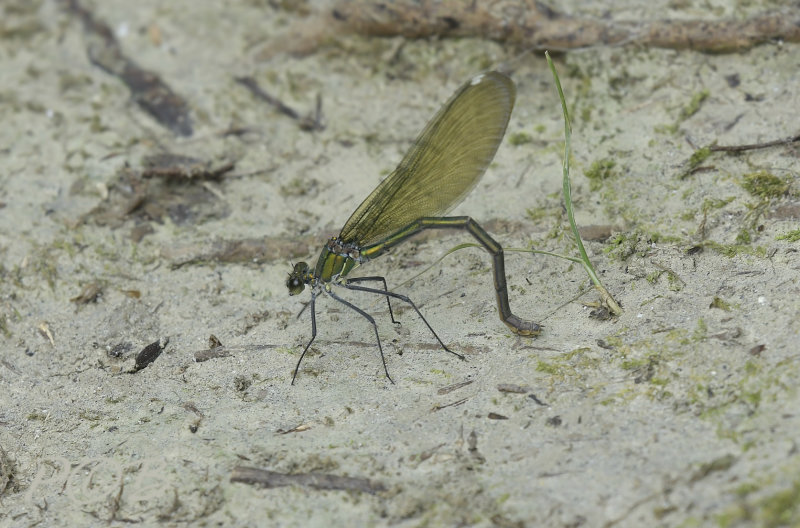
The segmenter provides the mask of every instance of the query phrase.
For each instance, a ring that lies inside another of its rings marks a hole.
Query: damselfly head
[[[292,272],[290,272],[286,283],[290,296],[300,294],[304,289],[306,277],[307,277],[309,268],[307,263],[303,262],[299,262],[294,265]]]

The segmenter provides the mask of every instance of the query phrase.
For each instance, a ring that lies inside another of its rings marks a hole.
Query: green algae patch
[[[603,159],[594,161],[588,169],[584,170],[584,175],[590,182],[590,190],[595,191],[599,190],[602,186],[603,181],[617,176],[618,172],[616,169],[616,161],[610,158]]]
[[[787,233],[783,235],[779,235],[776,240],[785,240],[789,242],[795,242],[800,241],[800,229],[796,229]]]
[[[525,132],[516,132],[509,135],[508,141],[511,145],[516,146],[532,143],[533,139],[531,135]]]
[[[688,104],[681,110],[680,119],[681,121],[693,116],[699,111],[703,103],[707,100],[710,95],[710,90],[705,89],[695,94],[694,94]]]
[[[609,239],[606,246],[603,250],[611,259],[619,261],[624,261],[635,254],[642,256],[648,251],[647,243],[643,243],[644,236],[642,232],[636,230],[631,232],[621,233],[615,235]]]
[[[689,161],[689,166],[692,170],[697,167],[703,163],[711,154],[711,148],[708,146],[698,149],[690,156]]]
[[[796,479],[786,488],[765,494],[763,488],[770,486],[769,479],[766,479],[762,482],[750,482],[740,485],[735,491],[738,496],[738,502],[716,516],[717,525],[724,528],[735,526],[746,525],[769,527],[796,526],[800,525],[800,479]]]
[[[721,209],[727,205],[735,200],[735,196],[731,196],[723,199],[705,199],[703,203],[702,208],[703,213],[707,213],[716,210]]]
[[[726,301],[720,298],[715,296],[711,302],[708,308],[715,308],[720,309],[724,311],[732,311],[732,305]]]
[[[712,241],[704,241],[701,246],[708,248],[724,256],[731,258],[736,256],[745,255],[753,256],[762,258],[766,257],[766,249],[762,246],[753,247],[749,245],[741,244],[722,244]]]
[[[678,178],[682,180],[685,179],[693,173],[695,169],[701,165],[711,155],[712,151],[710,145],[699,149],[695,150],[688,160],[688,164],[685,170],[679,174]]]
[[[745,174],[740,185],[752,195],[766,200],[781,197],[788,193],[789,189],[789,182],[774,175],[766,171],[759,171],[753,173]]]

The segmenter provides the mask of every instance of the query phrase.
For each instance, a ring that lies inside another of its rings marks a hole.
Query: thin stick
[[[761,143],[738,145],[722,146],[724,145],[712,145],[707,148],[713,152],[742,152],[744,151],[761,149],[790,144],[796,142],[800,142],[800,134],[794,136],[782,139]]]

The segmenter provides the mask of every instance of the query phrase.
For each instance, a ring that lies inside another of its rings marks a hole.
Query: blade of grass
[[[564,120],[565,138],[563,165],[563,180],[562,184],[566,210],[569,222],[574,236],[575,242],[580,254],[581,263],[600,294],[604,303],[612,314],[619,316],[622,312],[621,308],[601,283],[592,265],[587,254],[574,219],[574,215],[569,175],[571,146],[571,128],[569,116],[563,92],[557,72],[548,51],[545,56],[554,78],[561,103]]]

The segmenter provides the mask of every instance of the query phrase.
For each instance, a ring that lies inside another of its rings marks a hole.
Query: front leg
[[[317,334],[315,312],[315,304],[316,294],[312,292],[311,303],[310,301],[311,312],[312,332],[312,336],[310,340],[304,349],[298,361],[292,377],[291,385],[294,385],[296,377],[298,373],[300,365],[306,353],[311,345],[314,341]]]

